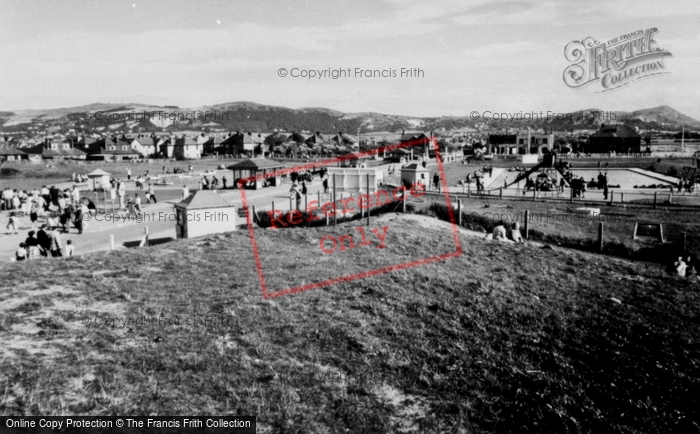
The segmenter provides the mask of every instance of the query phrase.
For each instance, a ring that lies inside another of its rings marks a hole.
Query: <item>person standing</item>
[[[83,206],[79,205],[75,207],[74,216],[74,222],[73,222],[75,227],[78,231],[78,235],[83,233],[84,226],[83,228],[84,211]],[[63,232],[67,232],[67,229],[66,231]]]
[[[322,184],[324,189],[324,193],[328,194],[327,193],[329,192],[328,179],[327,177],[323,179],[323,183]]]
[[[80,191],[76,185],[73,185],[71,193],[72,195],[73,201],[74,203],[78,203],[80,200]]]
[[[18,223],[19,225],[18,218],[15,213],[13,210],[10,214],[8,223],[6,227],[8,230],[7,234],[11,234],[12,231],[14,231],[14,234],[18,234]]]
[[[141,215],[142,214],[141,205],[141,199],[139,195],[137,194],[135,194],[134,210],[136,211],[137,215]]]
[[[305,196],[306,194],[307,196],[308,190],[305,181],[302,181],[301,194]]]
[[[147,195],[147,203],[151,204],[151,199],[155,205],[157,202],[157,200],[155,196],[154,191],[153,185],[149,183]]]
[[[227,180],[225,176],[224,177],[223,175],[222,180],[223,189],[226,189],[227,187]]]
[[[126,191],[124,182],[120,181],[119,179],[117,186],[117,191],[119,198],[120,209],[124,209],[125,207],[125,197]]]
[[[182,200],[186,199],[189,195],[190,195],[189,190],[186,185],[183,185],[182,194]]]
[[[131,169],[129,168],[127,168],[127,180],[130,181],[131,179]]]
[[[30,215],[30,219],[32,226],[32,230],[35,230],[37,225],[38,215],[39,209],[39,205],[35,197],[31,202]]]
[[[433,177],[433,182],[435,189],[435,190],[439,190],[440,186],[440,179],[438,174],[436,173]]]
[[[58,231],[55,229],[49,232],[48,234],[50,241],[50,246],[49,250],[52,257],[62,257],[62,243],[60,235]]]

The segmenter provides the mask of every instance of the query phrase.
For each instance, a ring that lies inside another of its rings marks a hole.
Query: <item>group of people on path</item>
[[[33,231],[29,231],[26,240],[20,244],[15,254],[14,261],[21,261],[39,259],[45,257],[51,257],[74,256],[74,246],[71,240],[68,240],[64,251],[60,233],[56,228],[50,229],[47,224],[43,224],[37,232]]]

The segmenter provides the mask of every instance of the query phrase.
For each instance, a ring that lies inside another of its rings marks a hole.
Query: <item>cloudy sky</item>
[[[325,0],[148,1],[94,0],[48,1],[0,0],[0,110],[65,107],[100,102],[132,102],[190,107],[237,101],[247,101],[290,107],[324,107],[350,112],[368,111],[419,116],[467,115],[473,110],[507,112],[571,111],[580,109],[629,110],[667,105],[700,120],[700,1],[683,0],[666,3],[657,0],[585,1],[465,1],[359,0],[340,2]],[[563,84],[562,75],[569,63],[564,56],[565,45],[590,36],[601,41],[650,27],[657,27],[656,44],[674,54],[664,59],[669,74],[641,80],[613,92],[594,93],[600,86],[572,89]],[[378,78],[308,79],[277,76],[279,68],[326,69],[348,68],[379,69],[421,68],[425,73],[423,78]]]

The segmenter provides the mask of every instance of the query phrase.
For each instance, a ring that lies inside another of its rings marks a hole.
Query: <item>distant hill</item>
[[[132,103],[126,104],[97,103],[76,107],[66,108],[8,111],[0,111],[1,132],[39,132],[51,127],[61,132],[73,129],[89,133],[103,130],[111,125],[113,131],[138,133],[163,131],[220,129],[226,131],[248,131],[269,132],[274,130],[335,132],[340,131],[351,134],[374,131],[399,131],[405,129],[418,129],[438,131],[465,128],[497,130],[503,128],[541,128],[563,131],[581,129],[598,129],[601,123],[621,122],[644,129],[661,129],[680,130],[682,126],[692,129],[700,127],[700,122],[681,113],[668,106],[663,106],[629,112],[615,112],[611,115],[598,109],[586,109],[553,118],[520,119],[503,121],[499,119],[494,120],[472,119],[466,116],[438,117],[417,117],[370,112],[348,113],[321,107],[308,107],[296,109],[259,104],[254,102],[241,101],[194,108],[183,108]],[[119,119],[119,115],[131,114],[132,119]],[[85,113],[90,113],[90,118],[86,120]],[[133,119],[139,113],[141,118]],[[144,113],[151,118],[143,118]]]

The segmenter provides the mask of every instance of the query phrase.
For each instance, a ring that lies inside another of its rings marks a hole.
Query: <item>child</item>
[[[30,218],[32,226],[32,230],[35,230],[36,228],[38,218],[39,206],[36,200],[31,200]]]
[[[27,259],[27,255],[28,255],[25,243],[20,243],[19,248],[16,252],[16,261],[23,261]]]
[[[71,240],[69,240],[65,243],[67,244],[66,249],[66,256],[71,257],[69,256],[73,256],[74,251],[74,247]]]
[[[135,210],[138,214],[139,216],[142,212],[141,207],[141,199],[139,195],[137,194],[135,194],[135,201],[134,208]]]
[[[8,223],[6,227],[8,230],[7,234],[11,234],[12,231],[14,231],[14,234],[18,234],[18,226],[19,222],[15,212],[11,212],[10,214]]]

